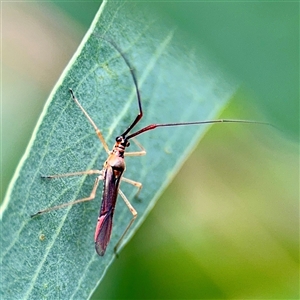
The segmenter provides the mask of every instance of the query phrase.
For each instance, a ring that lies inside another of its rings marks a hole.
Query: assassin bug
[[[82,106],[71,89],[70,90],[72,98],[86,117],[89,122],[93,127],[104,148],[108,155],[108,157],[101,170],[92,170],[46,176],[42,178],[55,178],[73,176],[98,174],[91,192],[88,197],[48,208],[31,215],[33,217],[53,210],[83,202],[95,199],[97,189],[100,181],[103,180],[103,188],[102,201],[99,214],[94,237],[96,251],[100,256],[104,255],[111,236],[114,211],[118,194],[121,196],[132,214],[132,218],[114,249],[116,251],[122,240],[137,216],[137,212],[126,197],[119,187],[122,180],[137,187],[139,193],[142,187],[141,183],[122,177],[125,170],[125,156],[141,156],[146,154],[145,149],[133,138],[143,133],[161,127],[171,127],[178,126],[197,125],[213,123],[244,123],[267,124],[269,123],[262,122],[243,120],[223,119],[191,122],[177,123],[151,124],[131,134],[131,130],[136,126],[143,116],[142,104],[136,76],[128,61],[127,57],[123,54],[115,44],[110,41],[106,40],[118,51],[130,70],[135,87],[139,111],[137,116],[131,124],[123,133],[116,137],[115,144],[111,152],[101,132],[92,119]],[[129,147],[131,138],[141,150],[137,152],[125,152],[126,148]]]

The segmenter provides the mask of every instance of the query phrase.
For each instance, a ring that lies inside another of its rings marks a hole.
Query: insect
[[[121,196],[132,214],[132,218],[126,228],[119,240],[114,249],[115,254],[123,238],[126,234],[133,223],[137,216],[137,212],[120,189],[120,183],[123,181],[131,184],[138,188],[137,195],[142,190],[142,184],[133,180],[123,177],[125,169],[125,156],[141,156],[147,154],[142,145],[133,138],[148,131],[153,130],[159,127],[169,127],[206,124],[213,123],[244,123],[267,124],[269,123],[262,122],[243,120],[224,119],[201,121],[178,123],[151,124],[135,132],[131,132],[143,117],[142,103],[138,86],[136,75],[131,67],[127,58],[113,42],[109,41],[120,54],[130,70],[135,87],[139,112],[134,120],[125,131],[116,137],[114,148],[110,151],[106,142],[100,130],[93,120],[82,106],[71,88],[70,93],[73,100],[80,109],[94,129],[104,148],[108,155],[107,161],[106,159],[101,170],[90,170],[63,174],[59,174],[41,177],[46,178],[55,178],[72,176],[97,174],[98,175],[95,181],[91,192],[89,196],[81,199],[55,206],[40,211],[30,216],[33,217],[54,210],[79,203],[92,200],[96,197],[96,192],[100,181],[103,181],[103,186],[102,201],[96,227],[94,238],[96,252],[101,256],[104,255],[111,236],[115,208],[118,194]],[[136,152],[126,152],[126,148],[130,146],[130,140],[133,140],[138,147],[140,151]]]

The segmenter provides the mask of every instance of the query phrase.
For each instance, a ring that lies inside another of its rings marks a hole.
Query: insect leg
[[[133,223],[137,216],[137,212],[126,197],[124,193],[119,189],[119,193],[120,195],[123,199],[125,203],[129,209],[133,216],[126,228],[119,240],[114,248],[115,255],[117,252],[117,250],[120,245],[121,242],[126,234]]]
[[[32,217],[54,210],[62,208],[68,206],[83,202],[92,200],[95,198],[98,185],[101,179],[102,180],[103,180],[103,176],[101,175],[99,175],[96,179],[92,190],[89,196],[89,197],[84,198],[69,202],[65,203],[42,210],[30,216]]]
[[[124,155],[127,156],[141,156],[146,155],[146,151],[144,147],[134,138],[132,138],[133,142],[140,148],[140,151],[134,152],[125,152]]]
[[[50,179],[56,178],[65,177],[73,176],[86,175],[90,175],[97,174],[102,175],[102,170],[89,170],[85,171],[76,172],[60,174],[48,175],[45,176],[43,175],[40,177]]]
[[[142,188],[142,183],[135,181],[132,180],[124,177],[123,176],[121,180],[130,184],[133,185],[138,188],[138,190],[135,196],[135,197],[139,197],[138,196]]]
[[[78,106],[82,111],[88,120],[95,130],[98,137],[103,145],[104,148],[107,153],[110,154],[110,151],[106,142],[101,132],[96,125],[92,119],[79,102],[77,98],[75,96],[72,90],[73,89],[69,89],[70,92],[73,99]]]

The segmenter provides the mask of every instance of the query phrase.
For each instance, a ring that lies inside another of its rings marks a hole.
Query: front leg
[[[134,138],[132,138],[133,142],[140,148],[140,151],[134,152],[125,152],[124,155],[127,156],[141,156],[146,155],[146,151],[144,147]]]

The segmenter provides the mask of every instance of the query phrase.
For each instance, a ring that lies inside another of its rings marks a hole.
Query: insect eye
[[[116,142],[121,142],[122,141],[122,137],[121,136],[117,136],[119,137],[116,137]]]
[[[129,147],[130,146],[130,142],[127,142],[126,147]]]

